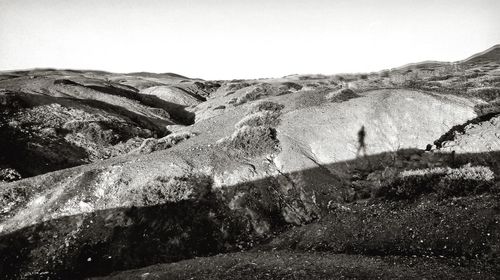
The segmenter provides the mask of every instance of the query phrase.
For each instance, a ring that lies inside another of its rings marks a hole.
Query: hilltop
[[[500,58],[500,44],[498,44],[484,51],[474,55],[460,62],[461,64],[468,65],[480,64],[493,63],[497,62]]]

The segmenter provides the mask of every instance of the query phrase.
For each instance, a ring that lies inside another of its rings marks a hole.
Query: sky
[[[458,61],[500,43],[500,0],[457,0],[453,1],[427,0],[390,0],[384,1],[362,0],[251,0],[247,1],[229,0],[33,0],[0,0],[0,70],[39,68],[90,69],[124,73],[144,71],[161,73],[172,72],[186,76],[207,79],[223,79],[280,77],[292,74],[327,74],[376,71],[425,60]]]

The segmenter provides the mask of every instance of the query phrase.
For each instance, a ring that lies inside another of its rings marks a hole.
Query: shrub
[[[476,105],[474,109],[478,115],[482,116],[483,115],[499,113],[500,111],[500,98],[496,100],[491,102],[492,103],[480,104]]]
[[[446,173],[442,178],[437,187],[437,191],[442,197],[453,196],[460,196],[470,194],[477,194],[487,192],[493,187],[494,173],[488,167],[482,166],[477,166],[473,167],[469,164],[457,169],[448,168]]]
[[[10,182],[14,181],[19,180],[21,179],[21,175],[14,169],[10,168],[3,168],[5,169],[0,169],[0,182]]]
[[[83,136],[87,140],[104,146],[116,144],[120,139],[120,135],[111,129],[110,128],[114,123],[107,123],[103,121],[72,121],[64,124],[63,129],[68,130]]]
[[[345,89],[341,89],[336,91],[330,92],[326,97],[326,99],[332,102],[343,102],[349,100],[353,98],[359,97],[352,89],[346,88]]]
[[[229,153],[238,156],[252,157],[260,155],[267,154],[274,152],[278,149],[278,141],[276,137],[276,132],[274,128],[263,126],[249,127],[251,126],[243,126],[235,131],[231,136],[222,139],[218,141],[218,144],[226,148],[229,148]]]
[[[408,78],[402,83],[402,87],[406,88],[415,89],[419,89],[423,87],[424,86],[424,82],[415,78],[411,77],[412,78]]]
[[[476,88],[470,89],[466,92],[468,96],[480,98],[486,101],[491,101],[500,98],[500,88],[498,87],[485,87],[483,88]]]
[[[250,114],[263,111],[277,112],[277,113],[281,111],[285,106],[281,104],[274,102],[266,100],[262,100],[264,101],[258,101],[252,104],[248,110],[248,114]]]
[[[149,139],[144,139],[141,145],[136,149],[130,152],[133,154],[145,154],[150,153],[156,150],[157,139],[151,138],[147,138]]]
[[[171,117],[171,115],[165,110],[161,108],[149,108],[149,111],[160,118],[165,119],[170,119]]]
[[[237,83],[239,82],[235,83],[230,83],[226,84],[227,90],[230,91],[236,91],[243,88],[250,86],[252,84],[250,84],[246,82]]]
[[[385,78],[389,77],[390,73],[390,71],[388,70],[384,70],[380,72],[380,77]]]
[[[159,176],[145,184],[141,189],[132,191],[132,201],[133,205],[141,206],[156,205],[171,202],[178,202],[184,200],[197,200],[206,195],[210,191],[212,179],[206,175],[194,174],[189,175],[177,176],[173,177]]]
[[[159,139],[151,138],[145,139],[140,146],[136,149],[131,152],[137,154],[144,154],[151,153],[155,151],[167,149],[175,145],[180,142],[190,138],[197,135],[191,132],[176,132],[178,133],[173,133],[164,137]]]
[[[486,75],[485,73],[473,72],[471,73],[467,73],[465,76],[465,78],[470,79],[476,78]]]
[[[432,192],[433,186],[438,184],[442,175],[437,172],[437,170],[429,170],[426,169],[422,170],[417,170],[405,171],[400,174],[393,182],[387,185],[383,185],[378,191],[377,196],[381,196],[394,199],[409,199],[414,198],[422,194],[428,193]]]
[[[290,82],[284,82],[279,86],[278,91],[281,93],[286,93],[298,91],[302,89],[304,87],[301,85],[296,83]]]
[[[494,173],[488,167],[482,166],[472,166],[469,164],[456,169],[447,167],[445,168],[436,168],[402,171],[394,182],[381,187],[377,195],[389,198],[406,199],[416,198],[418,196],[427,193],[436,192],[440,197],[461,196],[483,193],[492,190],[494,178]]]
[[[220,105],[212,109],[215,110],[222,110],[226,108],[226,106],[222,105]]]
[[[238,129],[239,129],[245,126],[257,127],[258,126],[274,126],[278,125],[279,121],[279,113],[275,112],[267,111],[260,111],[262,112],[257,112],[252,114],[245,117],[241,120],[234,126]]]
[[[447,74],[443,75],[438,75],[430,77],[426,80],[430,81],[440,81],[447,80],[453,77],[454,76],[450,74]]]
[[[164,143],[172,145],[174,145],[182,141],[190,138],[197,135],[195,133],[187,131],[182,131],[180,132],[176,132],[159,139],[158,140],[159,143]]]
[[[2,188],[0,194],[0,215],[2,216],[14,212],[16,208],[23,207],[24,203],[28,201],[33,197],[35,189],[27,188],[26,185],[21,184],[17,184],[11,187]]]
[[[238,98],[234,104],[235,105],[240,105],[245,103],[249,101],[257,100],[262,94],[263,93],[257,90],[253,90],[253,91],[248,92]]]

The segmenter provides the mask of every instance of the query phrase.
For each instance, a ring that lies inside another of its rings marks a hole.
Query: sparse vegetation
[[[105,275],[117,271],[168,262],[169,277],[188,278],[219,277],[303,278],[313,274],[323,279],[347,277],[412,278],[493,278],[497,275],[500,252],[499,171],[499,82],[497,64],[436,63],[428,62],[375,73],[344,74],[340,76],[298,75],[273,79],[207,81],[170,74],[120,74],[65,70],[31,70],[0,74],[0,107],[0,181],[24,180],[0,184],[0,262],[3,277],[9,279],[36,277],[73,279]],[[158,276],[159,265],[136,272],[138,277]],[[362,148],[365,141],[368,152],[355,158],[357,145]],[[279,256],[284,256],[294,271],[284,265]],[[175,88],[180,94],[173,99],[170,90]],[[142,156],[165,148],[171,150]],[[366,125],[366,134],[356,132]],[[232,260],[235,255],[248,261]],[[428,272],[429,264],[438,273]],[[227,274],[210,274],[219,270]]]
[[[290,82],[283,82],[278,88],[278,95],[287,94],[289,93],[298,91],[302,89],[304,87],[301,85],[296,83]]]
[[[2,168],[4,169],[0,169],[0,182],[10,182],[15,181],[21,179],[21,175],[14,169],[10,168]]]
[[[232,82],[224,85],[227,89],[229,91],[233,91],[233,92],[249,86],[251,86],[251,84],[246,82]]]
[[[258,101],[252,104],[251,105],[248,110],[248,114],[264,111],[276,112],[280,112],[284,107],[284,105],[274,102],[266,100],[261,100],[263,101]]]
[[[235,106],[243,104],[249,101],[257,100],[258,99],[262,96],[262,92],[260,91],[255,90],[248,92],[241,96],[237,98],[235,102],[234,103]]]
[[[236,131],[229,137],[218,140],[218,144],[226,148],[232,154],[245,157],[248,156],[252,157],[277,151],[278,147],[278,141],[276,137],[276,130],[273,128],[279,124],[280,111],[285,107],[283,105],[267,100],[263,100],[251,104],[248,110],[249,115],[248,115],[235,124]]]
[[[343,102],[349,100],[353,98],[359,97],[359,95],[355,93],[352,89],[346,88],[338,90],[329,93],[326,97],[327,100],[331,102]]]
[[[210,190],[212,181],[209,176],[198,174],[192,174],[194,175],[175,177],[160,176],[145,184],[140,190],[132,190],[131,199],[133,205],[137,206],[158,205],[167,203],[178,202],[184,200],[197,200],[206,195]]]
[[[423,194],[434,192],[441,197],[458,196],[463,196],[473,194],[478,194],[493,190],[494,173],[488,167],[482,166],[474,166],[466,165],[459,168],[455,168],[445,167],[404,171],[391,183],[380,188],[378,192],[378,196],[395,199],[413,199]]]
[[[219,145],[226,148],[229,153],[237,156],[252,157],[272,153],[277,151],[279,147],[275,129],[267,126],[243,126],[235,131],[231,136],[222,139],[218,141]]]
[[[500,88],[498,87],[485,87],[483,88],[476,88],[470,89],[467,91],[467,95],[473,97],[477,97],[482,99],[486,101],[492,101],[500,98]]]
[[[255,127],[260,126],[265,126],[270,127],[277,126],[279,123],[279,115],[277,112],[265,111],[260,111],[247,116],[238,122],[235,126],[238,130],[239,129],[245,126]]]
[[[139,147],[131,152],[135,154],[144,154],[151,153],[155,151],[167,149],[175,145],[180,142],[189,139],[197,134],[191,132],[185,131],[180,132],[176,132],[159,139],[155,138],[151,138],[145,139]]]
[[[226,108],[227,107],[223,105],[219,105],[219,106],[213,108],[213,110],[222,110]]]
[[[476,105],[475,110],[479,116],[490,114],[500,113],[500,99],[499,99],[489,103]]]
[[[497,267],[500,252],[498,234],[498,215],[494,209],[497,204],[497,197],[468,197],[441,199],[434,197],[422,197],[414,201],[400,201],[347,204],[332,210],[329,215],[316,223],[293,229],[275,239],[265,247],[276,251],[285,250],[316,251],[334,253],[385,256],[390,255],[399,257],[406,256],[411,257],[415,260],[422,258],[438,258],[442,260],[455,260],[465,266],[471,261],[480,259]]]

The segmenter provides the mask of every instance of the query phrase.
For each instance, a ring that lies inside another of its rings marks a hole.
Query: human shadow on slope
[[[211,192],[197,201],[187,200],[144,207],[128,207],[108,209],[57,218],[16,230],[0,237],[0,273],[8,278],[49,276],[53,279],[64,279],[103,275],[116,271],[201,256],[205,256],[249,248],[290,227],[290,216],[310,215],[303,197],[311,193],[315,196],[314,203],[319,209],[320,215],[327,215],[332,202],[350,202],[366,198],[352,193],[365,193],[352,187],[352,180],[366,179],[370,173],[383,170],[389,166],[398,166],[398,170],[424,167],[430,162],[418,162],[417,156],[423,157],[425,152],[417,149],[409,149],[367,156],[373,164],[368,164],[366,159],[355,159],[291,173],[274,176],[230,186],[224,194]],[[500,151],[495,152],[457,155],[453,160],[458,164],[472,163],[491,166],[498,181]],[[306,192],[295,189],[279,192],[280,184],[295,184],[298,179],[307,183]],[[255,233],[255,217],[269,223],[270,227],[265,235]],[[244,199],[239,210],[228,206],[234,197],[243,195]],[[449,154],[438,154],[435,163],[452,161]],[[412,252],[409,248],[405,253]]]

